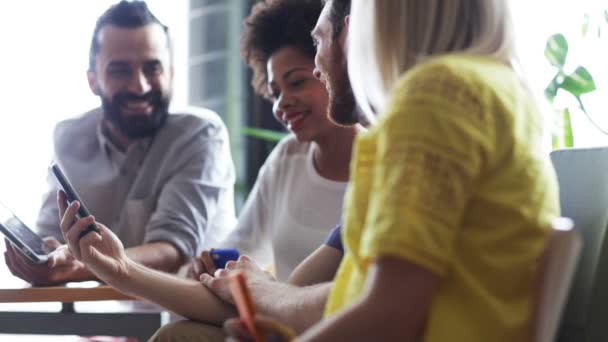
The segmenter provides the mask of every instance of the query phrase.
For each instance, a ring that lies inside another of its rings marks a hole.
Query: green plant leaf
[[[558,149],[562,148],[573,147],[573,141],[574,143],[571,121],[570,111],[566,107],[566,109],[555,110],[555,115],[553,123],[552,134],[552,145],[553,149]]]
[[[574,143],[572,128],[571,123],[570,112],[567,108],[563,110],[563,141],[564,147],[573,147],[573,141]]]
[[[579,97],[584,94],[594,91],[596,88],[596,86],[593,78],[587,69],[579,65],[574,72],[566,76],[560,86],[564,90],[570,93],[576,97]]]
[[[244,135],[275,143],[279,142],[281,139],[287,135],[287,133],[271,130],[258,128],[248,127],[243,127],[242,132]]]
[[[551,64],[552,65],[560,69],[564,67],[566,60],[568,52],[568,44],[566,39],[563,34],[558,33],[551,36],[547,41],[544,54]]]
[[[558,89],[560,88],[560,84],[558,80],[560,76],[559,72],[558,75],[556,75],[545,89],[544,92],[546,98],[552,103],[557,94]]]

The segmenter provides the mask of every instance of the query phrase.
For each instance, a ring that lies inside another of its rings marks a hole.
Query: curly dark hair
[[[263,0],[254,5],[249,16],[244,21],[241,42],[241,56],[253,71],[252,85],[256,93],[270,100],[271,96],[267,88],[267,73],[266,68],[267,62],[271,55],[281,48],[287,46],[298,48],[301,52],[313,59],[316,51],[311,35],[311,32],[315,25],[323,8],[322,0]]]

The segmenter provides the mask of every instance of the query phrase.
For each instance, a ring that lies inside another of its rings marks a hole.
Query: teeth
[[[296,116],[291,118],[289,121],[291,122],[295,122],[301,119],[304,115],[305,114],[300,114]]]
[[[127,103],[127,107],[132,108],[144,108],[149,106],[148,102],[144,101],[138,101],[136,102],[129,102]]]
[[[124,108],[128,111],[137,112],[148,112],[151,108],[151,104],[147,101],[130,101],[125,104]]]
[[[306,114],[302,113],[298,115],[291,118],[287,121],[287,125],[288,129],[291,129],[291,126],[298,121],[302,119],[305,115]]]

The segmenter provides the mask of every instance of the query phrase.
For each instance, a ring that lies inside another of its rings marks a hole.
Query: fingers
[[[227,277],[230,273],[230,270],[226,269],[217,269],[214,273],[214,277],[217,278]]]
[[[63,217],[68,207],[67,198],[65,194],[62,190],[58,190],[57,195],[57,202],[59,210],[59,219],[61,220]]]
[[[290,341],[296,338],[296,334],[294,330],[290,327],[276,320],[258,316],[260,315],[256,315],[254,319],[257,327],[266,335],[267,341]]]
[[[199,275],[203,273],[204,266],[198,258],[192,258],[192,270],[196,276],[197,279]]]
[[[238,259],[237,261],[231,261],[233,260],[227,262],[225,268],[231,270],[240,269],[244,270],[252,268],[254,266],[258,266],[252,260],[251,258],[245,255],[241,255]]]
[[[245,325],[240,319],[236,318],[232,318],[225,321],[223,326],[225,333],[229,336],[228,340],[233,341],[253,341],[253,339]]]
[[[229,293],[230,292],[228,284],[227,278],[222,278],[214,277],[208,274],[202,274],[200,277],[200,282],[210,290],[216,294],[223,298],[225,293]]]
[[[88,216],[88,217],[77,220],[72,226],[66,229],[64,236],[73,254],[76,259],[81,260],[81,254],[80,247],[82,243],[89,244],[100,239],[102,237],[98,234],[87,234],[81,237],[81,233],[85,230],[92,224],[95,224],[95,220],[93,216]],[[69,212],[72,208],[70,207],[66,213],[66,217]]]
[[[238,266],[236,261],[231,260],[227,262],[226,261],[225,269],[232,270],[236,269],[237,267]]]
[[[217,271],[216,270],[215,264],[211,256],[210,252],[205,250],[201,253],[200,260],[205,269],[208,274],[213,274]]]
[[[258,331],[262,333],[267,341],[271,342],[278,341],[276,342],[290,341],[296,338],[295,331],[283,324],[275,320],[260,317],[256,314],[255,323]],[[238,318],[232,318],[225,321],[223,328],[228,337],[227,341],[253,341],[251,334],[242,320]]]
[[[42,239],[44,240],[45,246],[49,252],[55,250],[61,246],[62,246],[61,242],[59,242],[56,238],[52,237],[46,237]]]
[[[60,226],[62,233],[65,237],[69,230],[77,219],[76,215],[80,206],[79,202],[73,201],[67,208],[64,212],[60,219]]]
[[[214,277],[209,275],[209,274],[204,273],[200,275],[199,279],[201,283],[210,289],[212,289],[212,290],[216,288],[218,283]]]
[[[91,260],[99,260],[102,256],[97,249],[98,243],[105,239],[110,242],[111,238],[107,235],[107,231],[104,231],[105,236],[95,233],[82,235],[82,231],[86,230],[88,226],[89,226],[95,222],[93,217],[89,215],[90,221],[83,219],[78,221],[71,230],[70,237],[78,247],[78,255],[75,255],[76,258],[86,264]]]
[[[241,255],[238,260],[238,261],[247,263],[251,263],[252,261],[252,260],[249,256],[245,255]]]
[[[191,259],[190,257],[190,262],[187,271],[187,277],[195,280],[199,279],[201,272],[201,266],[200,262],[197,257],[192,257]]]
[[[73,263],[74,258],[67,245],[63,245],[53,251],[49,256],[47,264],[50,268],[53,268],[64,265],[69,265]]]
[[[25,276],[18,265],[15,259],[16,258],[15,254],[16,252],[11,244],[7,242],[6,249],[5,254],[4,252],[5,262],[8,268],[11,272],[12,274],[24,280],[29,282],[29,280],[24,278],[26,277]]]
[[[25,281],[34,285],[50,285],[56,283],[54,279],[54,272],[45,264],[41,264],[39,265],[32,262],[24,255],[13,246],[7,246],[7,250],[5,253],[5,259],[7,266],[12,274]]]

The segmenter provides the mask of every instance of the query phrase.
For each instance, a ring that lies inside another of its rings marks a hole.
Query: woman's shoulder
[[[473,91],[477,88],[493,80],[488,79],[495,76],[502,79],[507,78],[518,78],[510,66],[490,56],[480,56],[465,54],[450,54],[431,58],[415,66],[403,75],[397,83],[394,89],[399,90],[409,89],[409,94],[427,91],[440,95],[448,95],[453,93],[453,87],[456,86],[461,89],[468,89]]]
[[[488,56],[479,56],[460,54],[454,54],[432,58],[415,66],[401,77],[396,84],[392,92],[392,106],[399,105],[406,99],[424,98],[426,103],[439,105],[447,103],[476,111],[483,107],[486,101],[492,101],[497,97],[512,92],[521,87],[520,79],[510,66],[498,60]]]

